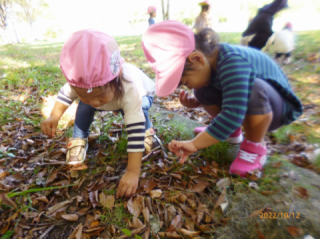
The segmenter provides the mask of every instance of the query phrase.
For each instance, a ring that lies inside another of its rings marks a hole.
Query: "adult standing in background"
[[[149,6],[148,9],[148,14],[150,15],[150,19],[149,17],[148,21],[150,27],[152,25],[155,24],[154,18],[156,17],[156,7],[154,6]]]
[[[242,45],[253,47],[260,50],[265,46],[269,38],[273,33],[272,28],[274,15],[283,9],[288,7],[288,0],[274,0],[272,3],[268,4],[263,7],[259,9],[258,13],[252,20],[249,24],[246,30],[243,32],[241,42]]]
[[[199,3],[199,4],[201,7],[201,12],[197,18],[196,18],[194,27],[196,34],[202,31],[203,29],[208,28],[212,28],[212,19],[210,14],[210,10],[211,4],[210,0],[206,0],[204,1]]]

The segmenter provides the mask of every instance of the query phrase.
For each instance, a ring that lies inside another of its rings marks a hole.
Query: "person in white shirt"
[[[80,99],[76,114],[73,136],[67,143],[67,153],[66,162],[74,167],[83,163],[86,157],[86,153],[88,145],[89,128],[93,121],[95,111],[120,111],[123,115],[128,134],[128,142],[127,146],[128,158],[127,170],[120,180],[116,196],[121,197],[125,196],[130,197],[136,192],[140,175],[142,156],[145,149],[146,143],[151,143],[146,140],[154,137],[154,132],[152,125],[149,119],[148,112],[152,104],[155,93],[155,83],[139,69],[135,66],[124,62],[124,60],[121,56],[117,42],[110,36],[104,33],[93,30],[83,30],[74,33],[66,42],[63,47],[60,56],[60,67],[67,81],[67,82],[60,90],[50,117],[41,123],[41,129],[46,135],[54,137],[59,120],[66,110],[76,98]]]
[[[289,21],[282,30],[273,34],[268,40],[264,51],[268,51],[271,45],[273,44],[273,46],[275,54],[275,60],[280,64],[282,63],[286,65],[290,63],[291,61],[291,54],[294,49],[294,35],[292,31],[292,25]]]

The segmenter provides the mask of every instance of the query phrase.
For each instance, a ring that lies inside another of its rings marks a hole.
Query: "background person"
[[[274,15],[280,11],[288,6],[287,4],[288,0],[276,0],[271,3],[259,9],[258,14],[250,22],[246,30],[242,33],[241,45],[252,47],[261,50],[266,44],[269,38],[273,33],[272,28]]]
[[[208,0],[206,0],[198,4],[201,6],[201,12],[197,18],[196,18],[194,26],[195,32],[198,33],[205,28],[212,28],[212,19],[210,13],[211,2]]]
[[[280,64],[289,64],[291,61],[291,54],[294,49],[294,34],[292,31],[292,25],[289,21],[282,30],[273,34],[269,39],[266,45],[265,49],[267,52],[273,43],[273,47],[275,55],[275,60]]]
[[[147,11],[149,15],[150,16],[148,20],[149,26],[153,25],[154,23],[155,25],[155,21],[154,19],[156,16],[156,7],[154,6],[149,6],[148,9],[148,11]]]

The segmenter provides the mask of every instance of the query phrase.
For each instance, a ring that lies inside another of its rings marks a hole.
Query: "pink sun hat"
[[[124,60],[121,56],[117,42],[110,36],[104,33],[90,29],[87,29],[76,32],[65,42],[60,55],[60,67],[65,77],[69,84],[76,87],[89,89],[95,87],[102,86],[114,79],[119,75]]]
[[[156,12],[156,7],[154,6],[149,6],[147,12],[149,14],[154,13],[152,12]]]
[[[177,88],[180,81],[186,60],[189,54],[195,50],[195,41],[193,31],[181,22],[172,20],[168,20],[150,26],[142,37],[142,45],[146,58],[156,75],[156,94],[161,97],[169,95]]]

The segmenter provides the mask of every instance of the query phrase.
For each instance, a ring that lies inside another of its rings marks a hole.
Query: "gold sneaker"
[[[153,149],[159,146],[161,142],[159,142],[159,140],[157,136],[156,137],[155,132],[153,128],[149,128],[149,129],[145,131],[145,138],[144,142],[146,153],[146,154],[150,153]]]
[[[86,152],[88,148],[88,139],[74,138],[72,138],[68,141],[67,146],[67,153],[66,160],[67,164],[72,165],[82,164],[84,161],[86,157]]]

